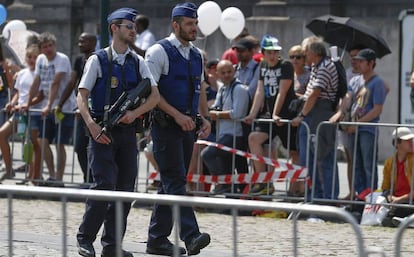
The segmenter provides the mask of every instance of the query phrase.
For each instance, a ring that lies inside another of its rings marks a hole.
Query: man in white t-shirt
[[[135,41],[135,45],[131,46],[137,54],[138,54],[144,57],[145,55],[146,50],[156,42],[155,37],[152,32],[148,29],[149,25],[149,18],[146,16],[141,14],[136,16],[135,21],[137,35]]]
[[[40,133],[40,138],[41,142],[44,147],[44,159],[49,171],[49,176],[48,181],[53,185],[57,181],[62,181],[66,160],[66,153],[64,145],[70,143],[72,137],[74,116],[73,112],[76,107],[76,100],[73,91],[62,106],[58,106],[59,101],[63,94],[67,85],[69,84],[71,72],[71,65],[68,57],[62,53],[56,51],[56,39],[54,35],[48,32],[44,32],[39,37],[39,44],[41,53],[36,60],[35,74],[35,78],[30,90],[30,96],[25,108],[31,106],[31,99],[36,95],[39,90],[43,90],[45,97],[42,103],[41,114],[45,120],[41,131],[45,131],[45,133]],[[54,158],[49,144],[54,141],[57,146],[57,167],[55,170],[54,162]]]

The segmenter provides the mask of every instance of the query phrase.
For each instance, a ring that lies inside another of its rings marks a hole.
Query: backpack
[[[341,61],[339,59],[337,60],[332,60],[335,65],[338,76],[338,83],[337,92],[335,98],[334,104],[334,108],[335,110],[341,98],[343,98],[346,94],[348,89],[348,85],[347,80],[346,71]]]

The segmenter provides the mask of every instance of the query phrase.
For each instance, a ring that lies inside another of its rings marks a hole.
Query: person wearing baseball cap
[[[278,39],[270,35],[266,35],[262,38],[261,45],[262,50],[273,50],[278,51],[282,50],[282,48],[279,44],[279,43]]]
[[[236,72],[235,76],[241,83],[249,87],[249,94],[252,100],[256,91],[259,74],[259,63],[252,58],[257,52],[256,48],[260,47],[259,46],[259,40],[252,36],[253,35],[249,35],[232,44],[232,49],[236,50],[238,62],[236,66]]]
[[[358,60],[374,61],[375,63],[376,58],[376,54],[374,50],[367,48],[360,50],[357,55],[353,57],[353,59]]]
[[[143,58],[130,49],[129,45],[134,43],[136,34],[134,21],[137,11],[130,8],[122,8],[114,11],[107,18],[109,31],[112,37],[112,44],[106,48],[98,50],[88,58],[83,74],[78,87],[78,109],[89,131],[90,137],[89,153],[90,167],[93,178],[93,184],[92,189],[100,190],[133,191],[137,173],[136,128],[136,119],[153,108],[160,101],[157,86]],[[117,256],[118,249],[121,250],[122,242],[118,242],[117,238],[123,238],[127,224],[127,217],[132,204],[128,202],[123,203],[121,217],[117,216],[114,203],[102,201],[88,200],[86,204],[85,213],[77,234],[78,252],[83,257],[95,257],[95,251],[93,245],[98,232],[103,224],[104,228],[101,239],[102,247],[101,257],[110,257]],[[109,109],[122,94],[137,87],[145,79],[149,79],[152,86],[150,95],[146,99],[144,103],[132,110],[128,110],[119,120],[119,124],[111,128],[110,134],[104,133],[103,127],[108,124]],[[132,253],[122,250],[120,257],[133,257]],[[120,231],[121,235],[117,234],[117,226],[118,220],[121,225]]]
[[[378,123],[382,112],[387,92],[387,87],[382,79],[375,73],[376,59],[376,52],[368,47],[359,51],[352,59],[356,60],[358,69],[363,79],[353,80],[352,85],[353,88],[361,88],[358,93],[353,96],[355,99],[351,108],[353,110],[352,115],[353,120],[360,122]],[[378,145],[376,141],[378,138],[377,134],[378,130],[376,126],[349,126],[348,133],[355,134],[357,138],[355,146],[356,155],[355,162],[355,181],[354,187],[356,192],[360,193],[369,188],[375,190],[371,185],[378,185],[377,149],[375,149]],[[357,129],[359,133],[355,133]]]
[[[400,204],[409,203],[411,193],[413,185],[411,183],[412,181],[413,169],[414,149],[413,144],[414,134],[410,128],[406,127],[397,127],[392,134],[392,142],[396,149],[395,153],[386,160],[384,164],[383,179],[381,189],[388,198],[388,202],[392,204]],[[395,227],[394,221],[394,217],[403,218],[412,214],[414,210],[409,208],[396,207],[392,207],[382,222],[382,226],[388,226]]]
[[[254,48],[254,45],[252,41],[246,38],[243,38],[233,44],[232,47],[233,49],[240,50],[250,50]]]
[[[221,60],[230,60],[234,65],[238,63],[238,59],[236,50],[231,46],[229,48],[224,51],[222,55]],[[240,34],[233,39],[231,40],[232,44],[233,45],[242,38],[243,38],[249,35],[249,33],[246,27],[245,27]]]
[[[414,134],[411,129],[410,129],[406,127],[400,127],[396,129],[395,129],[392,134],[393,139],[408,140],[412,139],[414,138]]]
[[[296,99],[293,83],[294,79],[294,69],[291,63],[280,56],[281,47],[277,38],[270,35],[265,35],[262,39],[260,44],[263,55],[263,60],[259,65],[260,74],[257,87],[252,106],[248,115],[244,119],[246,123],[251,124],[258,115],[266,113],[273,114],[272,118],[276,121],[270,127],[268,123],[254,123],[253,131],[249,135],[249,146],[253,154],[263,155],[263,144],[269,140],[269,136],[275,137],[278,136],[281,140],[283,145],[286,149],[290,149],[290,156],[294,164],[298,164],[298,154],[296,150],[296,127],[289,128],[287,125],[280,123],[280,119],[292,119],[293,117],[288,107],[293,99]],[[252,194],[271,194],[275,191],[273,184],[262,183],[253,185],[250,192]],[[257,161],[253,161],[255,172],[264,172],[266,169],[266,165]]]
[[[209,121],[205,117],[208,113],[201,113],[198,117],[198,109],[208,111],[206,97],[200,97],[200,91],[203,75],[203,60],[201,50],[194,46],[192,42],[196,40],[197,32],[197,7],[194,3],[187,2],[176,5],[171,11],[173,32],[167,37],[157,42],[146,51],[145,60],[154,78],[158,83],[161,99],[157,107],[153,112],[153,121],[151,133],[154,147],[154,156],[159,168],[161,183],[158,188],[158,194],[182,195],[186,194],[186,178],[194,144],[196,138],[208,138],[211,128]],[[210,235],[206,233],[201,233],[192,207],[180,207],[180,224],[175,224],[180,232],[180,239],[185,242],[186,249],[173,244],[168,239],[174,225],[172,206],[158,205],[154,206],[149,228],[146,252],[150,254],[172,256],[176,247],[179,254],[196,255],[210,243]]]

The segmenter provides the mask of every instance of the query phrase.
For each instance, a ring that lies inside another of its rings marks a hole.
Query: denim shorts
[[[23,114],[16,112],[10,117],[9,121],[11,122],[13,121],[17,123],[22,115],[25,117],[26,121],[26,125],[29,125],[32,131],[33,130],[39,130],[39,132],[42,125],[41,123],[42,123],[41,117],[40,115],[32,114],[31,113],[29,121],[27,118],[27,114]]]
[[[73,132],[74,126],[74,114],[69,114],[65,113],[65,115],[63,119],[60,123],[56,123],[55,120],[54,114],[49,114],[44,120],[43,117],[40,121],[41,124],[40,129],[40,138],[44,138],[48,139],[49,143],[64,144],[68,145],[72,143]]]
[[[7,90],[3,91],[0,91],[0,108],[3,110],[6,105],[9,101],[8,102],[8,97]],[[0,124],[2,124],[7,121],[8,117],[7,113],[3,111],[0,111]]]

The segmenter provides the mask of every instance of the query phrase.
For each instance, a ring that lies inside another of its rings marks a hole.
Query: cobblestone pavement
[[[56,201],[15,199],[13,203],[13,256],[24,257],[51,257],[62,256],[62,204]],[[293,247],[293,222],[285,219],[268,218],[247,216],[240,216],[237,220],[237,256],[242,257],[294,256]],[[355,234],[349,224],[328,222],[322,223],[316,223],[300,220],[298,224],[298,237],[297,248],[298,256],[357,256],[358,252]],[[210,233],[212,238],[211,244],[197,256],[203,257],[228,257],[233,256],[232,216],[208,212],[196,212],[201,231]],[[132,208],[128,219],[129,223],[124,242],[124,248],[133,252],[135,257],[152,255],[145,254],[145,244],[151,212],[149,208]],[[394,256],[395,240],[397,229],[380,227],[362,227],[365,247],[379,247],[385,251],[386,256]],[[68,202],[67,207],[67,256],[73,257],[78,256],[76,246],[75,236],[84,211],[84,202]],[[7,199],[0,197],[0,257],[8,256],[8,207]],[[411,240],[414,236],[414,229],[408,229],[403,235],[401,256],[414,256],[414,245]],[[69,148],[68,153],[68,164],[64,181],[80,181],[82,176],[76,160],[73,170],[70,161],[74,159]],[[143,193],[145,185],[146,163],[141,154],[138,189]],[[340,164],[341,196],[347,193],[345,165]],[[96,251],[100,254],[101,248],[98,234],[95,244]],[[13,184],[17,181],[9,180],[3,184]],[[379,167],[379,178],[383,169]],[[19,173],[18,177],[22,178],[25,174]],[[376,254],[372,254],[368,256],[383,256]],[[14,166],[18,166],[20,162],[16,162]],[[19,148],[15,152],[20,153]]]
[[[13,256],[25,257],[40,256],[44,257],[53,256],[62,256],[62,204],[56,201],[34,200],[18,200],[13,200]],[[292,221],[283,219],[242,216],[237,219],[238,227],[237,240],[238,256],[293,256],[293,242]],[[327,222],[323,223],[315,223],[299,220],[298,225],[298,256],[358,256],[356,237],[349,224]],[[210,233],[212,237],[212,242],[206,249],[201,251],[200,257],[222,257],[233,256],[232,223],[232,216],[221,214],[197,212],[197,216],[201,231]],[[152,256],[145,253],[145,244],[151,211],[147,208],[132,208],[129,218],[129,222],[124,245],[125,249],[131,250],[135,256]],[[386,256],[394,256],[394,240],[397,229],[380,227],[362,227],[365,247],[380,247],[386,252]],[[69,202],[67,206],[67,246],[68,256],[78,256],[77,253],[75,237],[77,229],[83,214],[84,203]],[[7,225],[7,199],[2,198],[0,202],[0,256],[8,256]],[[412,241],[414,230],[410,229],[404,235],[402,245],[402,256],[414,256],[414,247]],[[95,243],[96,250],[100,253],[101,247],[98,239]],[[372,256],[382,256],[373,254]]]

